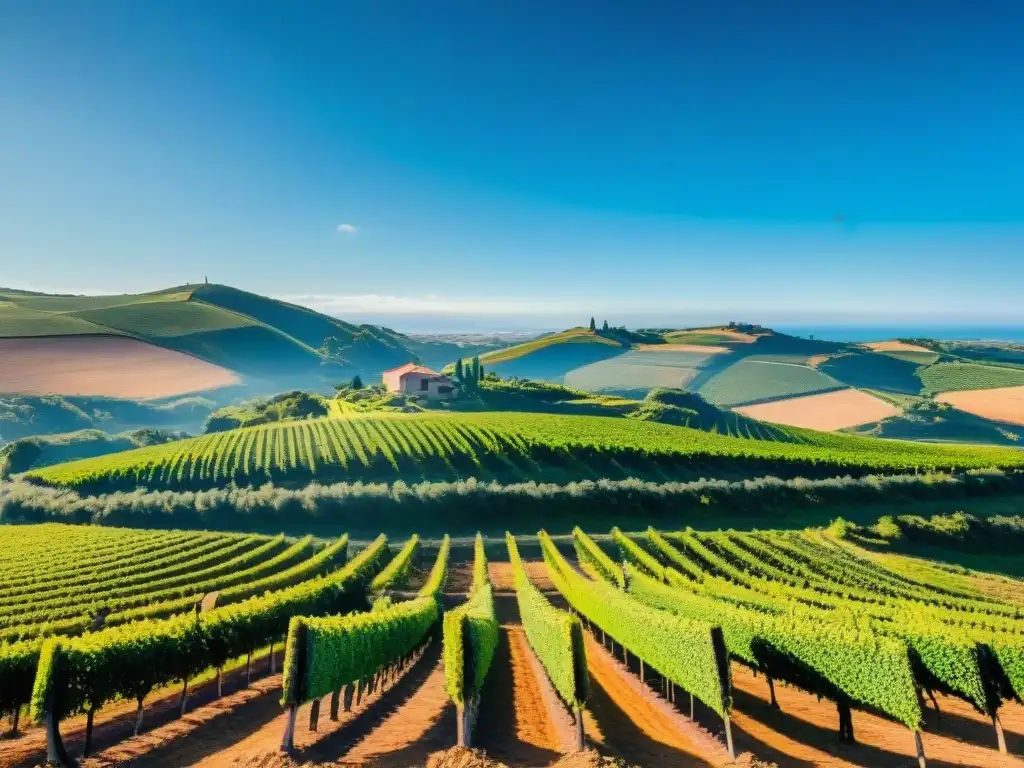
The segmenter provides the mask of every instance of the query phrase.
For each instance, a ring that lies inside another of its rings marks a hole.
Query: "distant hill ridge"
[[[327,386],[357,375],[372,381],[384,370],[413,360],[439,367],[460,355],[463,349],[452,343],[416,341],[385,327],[352,324],[297,305],[219,284],[185,284],[147,293],[95,296],[56,295],[0,288],[0,338],[106,335],[126,336],[190,355],[256,380],[272,381],[275,388]],[[492,347],[479,345],[467,351],[472,354]]]

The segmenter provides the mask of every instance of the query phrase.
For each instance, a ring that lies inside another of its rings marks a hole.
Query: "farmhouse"
[[[455,396],[455,386],[450,378],[428,368],[410,362],[405,365],[383,372],[383,383],[388,391],[414,395],[420,395],[429,400],[448,399]]]

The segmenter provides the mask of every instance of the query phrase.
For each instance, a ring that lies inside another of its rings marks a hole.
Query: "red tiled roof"
[[[406,364],[383,372],[387,374],[399,373],[400,375],[404,375],[408,373],[419,373],[429,375],[439,375],[437,372],[425,367],[412,362]]]

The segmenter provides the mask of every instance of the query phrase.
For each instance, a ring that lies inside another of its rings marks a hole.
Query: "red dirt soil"
[[[5,362],[0,368],[0,393],[100,396],[134,399],[159,399],[239,384],[239,378],[231,371],[191,356],[130,338],[114,336],[70,336],[66,337],[0,338],[0,358]]]
[[[589,633],[585,633],[587,659],[591,682],[584,727],[589,739],[608,750],[614,755],[645,766],[710,766],[715,764],[677,720],[667,713],[665,709],[637,690],[626,678],[626,674],[614,661],[609,654]]]
[[[854,731],[858,745],[841,744],[838,737],[838,717],[835,705],[791,686],[775,683],[776,696],[782,711],[771,710],[767,682],[740,664],[732,665],[735,709],[733,719],[737,750],[750,750],[762,758],[774,761],[780,766],[824,766],[828,768],[853,768],[864,765],[873,768],[901,768],[916,764],[913,736],[908,729],[894,722],[857,710],[853,712]],[[928,767],[971,766],[975,768],[1024,768],[1024,760],[979,745],[995,745],[995,735],[991,725],[964,703],[945,697],[939,697],[943,715],[942,726],[936,731],[933,710],[926,713],[927,729],[922,736]],[[1010,752],[1024,749],[1024,707],[1008,704],[1000,710]],[[700,713],[697,721],[715,717],[711,713]]]
[[[546,765],[559,757],[564,740],[558,732],[547,710],[545,697],[531,661],[527,638],[521,624],[515,597],[507,594],[495,594],[495,607],[501,626],[499,644],[483,689],[473,745],[484,750],[487,755],[511,766],[531,766]]]

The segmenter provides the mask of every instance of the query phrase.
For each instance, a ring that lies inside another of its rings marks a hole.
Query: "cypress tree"
[[[590,322],[589,329],[592,333],[596,331],[596,325],[595,318],[591,316]]]
[[[464,370],[462,358],[457,358],[455,365],[455,378],[460,382],[462,382],[464,377]]]

